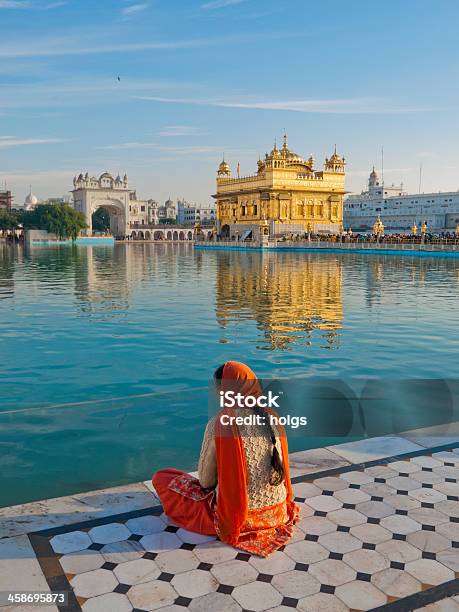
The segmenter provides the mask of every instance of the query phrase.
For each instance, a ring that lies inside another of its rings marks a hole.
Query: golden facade
[[[343,276],[341,258],[332,256],[324,258],[315,254],[292,253],[285,257],[273,252],[259,252],[220,251],[217,257],[216,292],[216,314],[219,325],[224,329],[230,328],[233,336],[240,320],[254,320],[264,336],[259,348],[287,350],[296,343],[312,344],[314,335],[326,348],[334,348],[338,345],[343,318],[342,290]]]
[[[283,146],[279,149],[275,144],[271,152],[266,154],[264,159],[258,161],[257,173],[252,176],[232,177],[229,164],[223,159],[217,171],[217,193],[213,196],[217,202],[218,229],[222,236],[233,238],[241,238],[252,232],[252,237],[257,238],[263,223],[268,223],[271,235],[312,232],[341,232],[343,225],[343,206],[345,170],[345,159],[335,151],[330,158],[326,158],[323,170],[318,171],[314,169],[314,160],[312,156],[306,160],[288,148],[287,138],[285,134]]]

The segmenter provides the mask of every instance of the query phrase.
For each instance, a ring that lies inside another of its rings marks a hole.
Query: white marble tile
[[[386,517],[381,520],[380,525],[386,529],[394,533],[406,535],[412,533],[421,529],[421,525],[412,519],[407,516],[394,514],[394,515]]]
[[[421,484],[419,481],[409,477],[396,476],[396,477],[387,480],[386,483],[387,485],[392,487],[397,490],[408,491],[420,488]]]
[[[2,508],[0,508],[0,538],[24,534],[50,528],[69,525],[83,521],[96,519],[124,512],[150,507],[159,504],[158,499],[141,482],[69,496],[50,499]]]
[[[139,542],[128,540],[105,545],[100,551],[106,561],[113,563],[122,563],[141,558],[145,552],[145,550]]]
[[[91,529],[88,533],[89,536],[94,543],[105,544],[109,544],[126,540],[130,537],[131,533],[125,525],[120,523],[109,523],[109,524],[98,526]]]
[[[443,466],[443,462],[433,458],[434,457],[422,455],[424,456],[414,457],[410,459],[411,462],[421,467],[430,468],[440,467]]]
[[[309,573],[315,577],[321,584],[336,586],[343,584],[350,581],[354,581],[356,577],[356,572],[347,564],[340,560],[328,559],[315,563],[309,567]]]
[[[326,477],[322,477],[314,480],[314,484],[321,489],[324,490],[332,491],[347,490],[350,484],[348,483],[337,476],[328,476]]]
[[[397,569],[387,568],[375,574],[371,577],[371,582],[381,591],[390,597],[398,597],[396,598],[407,597],[415,593],[419,593],[422,589],[421,583],[406,572]]]
[[[36,557],[29,540],[26,536],[18,536],[11,538],[0,539],[0,591],[31,591],[50,592],[48,585]]]
[[[355,470],[341,474],[341,479],[351,484],[356,484],[361,485],[370,483],[374,482],[374,478],[367,473],[363,471]]]
[[[320,495],[315,497],[309,498],[307,503],[315,510],[327,512],[341,508],[343,504],[341,501],[331,496],[325,495]]]
[[[384,570],[390,566],[388,559],[375,550],[365,549],[360,549],[344,554],[343,561],[351,567],[357,572],[372,574]]]
[[[257,581],[242,586],[236,587],[232,593],[232,596],[243,609],[251,610],[254,612],[260,612],[279,605],[282,600],[281,594],[270,584]]]
[[[356,581],[356,582],[345,584],[338,587],[335,592],[336,596],[342,600],[350,609],[357,610],[369,610],[384,605],[387,601],[385,594],[383,593],[373,585],[371,583],[362,581]]]
[[[151,516],[149,515],[128,520],[125,524],[131,533],[142,536],[163,531],[166,526],[164,522],[157,516]]]
[[[297,562],[308,564],[317,562],[328,557],[329,551],[325,548],[316,542],[308,541],[304,540],[290,544],[287,544],[285,548],[285,554]]]
[[[446,523],[448,527],[456,525],[459,532],[459,524],[449,524],[449,517],[440,511],[433,508],[426,508],[420,507],[408,511],[408,516],[422,525],[426,525],[439,526]]]
[[[408,495],[422,503],[422,502],[429,503],[435,503],[447,500],[447,496],[443,493],[434,489],[426,488],[422,488],[420,489],[415,489],[408,492]]]
[[[409,543],[423,551],[434,553],[437,553],[451,547],[451,541],[438,533],[422,530],[408,535],[407,540]]]
[[[390,505],[397,509],[401,510],[405,510],[409,511],[421,507],[421,501],[407,495],[393,494],[395,495],[390,495],[384,498],[385,502]]]
[[[349,608],[340,600],[335,595],[324,593],[319,593],[300,599],[296,608],[302,612],[348,612]]]
[[[459,549],[455,548],[450,548],[450,549],[442,551],[436,555],[436,560],[447,567],[452,570],[456,573],[459,573]]]
[[[192,532],[182,528],[177,531],[177,535],[183,542],[191,544],[200,544],[211,541],[215,540],[217,536],[211,535],[205,535],[194,532]]]
[[[215,565],[210,571],[220,584],[224,584],[235,587],[252,582],[256,579],[258,572],[253,566],[244,561],[235,559]]]
[[[325,448],[318,448],[304,451],[294,452],[289,455],[289,462],[291,477],[293,477],[335,468],[347,466],[348,462],[338,455]]]
[[[437,483],[433,484],[433,489],[440,492],[447,496],[454,496],[459,497],[459,483],[444,482],[442,483]]]
[[[93,543],[87,533],[80,531],[74,531],[72,532],[66,533],[54,536],[50,541],[53,550],[57,553],[64,554],[83,550],[89,547]]]
[[[455,576],[453,571],[435,560],[425,559],[420,559],[410,562],[405,565],[405,571],[424,584],[431,585],[437,585],[454,579]]]
[[[142,537],[140,541],[141,544],[146,551],[153,552],[160,552],[180,548],[183,542],[179,539],[175,533],[165,532],[161,532]]]
[[[179,595],[192,598],[201,596],[216,590],[218,587],[218,583],[214,576],[209,572],[196,569],[175,575],[171,583],[172,585]]]
[[[368,523],[355,526],[350,529],[350,534],[358,539],[362,542],[374,544],[378,544],[385,541],[391,539],[393,534],[389,531],[384,528],[381,525]]]
[[[252,555],[248,562],[260,573],[274,575],[293,569],[295,565],[295,561],[289,557],[282,551],[277,551],[265,558]]]
[[[311,483],[298,483],[292,485],[294,496],[307,499],[314,496],[321,495],[322,491],[320,488]]]
[[[435,459],[440,460],[443,462],[453,463],[455,466],[459,465],[459,456],[457,453],[446,451],[442,451],[437,453],[433,453],[432,456]]]
[[[187,608],[193,612],[241,612],[242,609],[230,595],[217,592],[213,592],[191,600],[192,601]],[[180,607],[177,612],[183,612],[184,607]],[[161,612],[167,612],[164,608]]]
[[[107,612],[108,609],[111,612],[129,612],[132,610],[132,606],[126,596],[118,593],[107,593],[107,594],[92,598],[86,601],[82,606],[83,612]]]
[[[178,595],[169,583],[164,581],[155,580],[153,581],[139,584],[132,587],[128,592],[127,596],[134,608],[147,611],[161,608],[173,604]]]
[[[401,437],[389,436],[383,437],[368,438],[358,441],[346,443],[339,445],[327,447],[327,449],[339,455],[352,464],[357,463],[364,462],[411,452],[422,449],[422,447]]]
[[[334,497],[338,499],[342,502],[356,505],[357,504],[362,503],[371,499],[370,495],[361,489],[347,488],[335,492]]]
[[[396,540],[390,539],[377,544],[376,545],[376,550],[382,555],[390,561],[393,561],[402,563],[406,563],[420,559],[422,555],[421,551],[405,541]]]
[[[393,506],[383,502],[370,500],[356,505],[356,510],[360,513],[368,517],[377,518],[383,518],[391,515],[395,513],[395,509]]]
[[[361,513],[356,510],[346,508],[342,508],[337,510],[329,512],[326,517],[338,525],[351,527],[362,524],[367,522],[367,517]]]
[[[220,541],[214,540],[197,546],[193,551],[195,555],[201,562],[215,564],[224,562],[235,558],[238,553],[238,551],[232,547]]]
[[[399,460],[390,462],[388,465],[391,469],[399,473],[406,473],[410,474],[421,471],[421,466],[414,463],[408,459],[406,460]]]
[[[442,524],[436,525],[436,533],[440,534],[450,541],[455,541],[459,542],[459,523],[447,522],[443,522]],[[458,552],[459,554],[459,549],[456,549]]]
[[[319,592],[320,588],[320,582],[314,577],[303,571],[291,570],[275,576],[274,577],[271,582],[272,586],[284,596],[298,599]]]
[[[113,571],[119,583],[123,584],[134,585],[140,583],[149,582],[157,579],[161,572],[155,561],[143,558],[123,563],[117,566]]]
[[[173,550],[161,553],[156,557],[155,561],[162,572],[170,573],[173,574],[191,570],[197,568],[199,561],[195,554],[191,551],[179,549],[177,550]]]
[[[75,592],[76,596],[87,598],[95,597],[107,593],[112,592],[118,583],[113,573],[103,569],[98,569],[96,570],[76,575],[70,582]]]
[[[105,563],[105,559],[100,552],[93,550],[87,549],[83,551],[79,551],[67,554],[60,558],[60,563],[65,573],[70,574],[77,574],[98,569]]]
[[[361,548],[362,542],[347,532],[340,532],[336,531],[320,536],[318,542],[327,549],[332,552],[343,553],[352,551]]]
[[[327,533],[336,531],[337,525],[332,521],[325,517],[315,516],[311,516],[303,519],[298,523],[298,527],[306,534],[317,535],[323,535]]]

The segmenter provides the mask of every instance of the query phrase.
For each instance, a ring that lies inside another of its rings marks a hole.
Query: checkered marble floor
[[[304,611],[393,610],[459,611],[459,447],[444,451],[412,455],[344,467],[295,478],[294,492],[301,509],[301,518],[291,542],[266,559],[239,552],[213,538],[192,533],[171,524],[159,507],[38,533],[29,536],[50,586],[72,591],[68,610],[124,612],[145,610],[180,611],[187,607],[195,611],[224,612],[276,610],[280,612],[295,609]]]

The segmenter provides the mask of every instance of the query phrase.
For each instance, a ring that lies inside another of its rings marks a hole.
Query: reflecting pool
[[[0,506],[145,479],[156,469],[167,465],[192,469],[196,464],[202,432],[208,413],[207,383],[214,369],[228,358],[245,361],[262,377],[392,378],[457,378],[459,260],[451,259],[327,253],[194,250],[191,245],[131,244],[112,247],[23,247],[0,246],[0,336],[2,349],[0,391]],[[296,450],[319,443],[295,438],[293,445]]]

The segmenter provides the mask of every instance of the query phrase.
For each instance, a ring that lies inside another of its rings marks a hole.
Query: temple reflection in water
[[[294,343],[312,344],[315,329],[320,332],[320,338],[325,341],[324,348],[333,348],[338,345],[343,316],[342,293],[342,259],[332,254],[326,256],[300,253],[284,257],[278,253],[219,252],[217,262],[216,297],[216,315],[220,326],[228,331],[221,340],[230,342],[239,321],[253,318],[264,335],[265,343],[259,348],[287,350]]]

